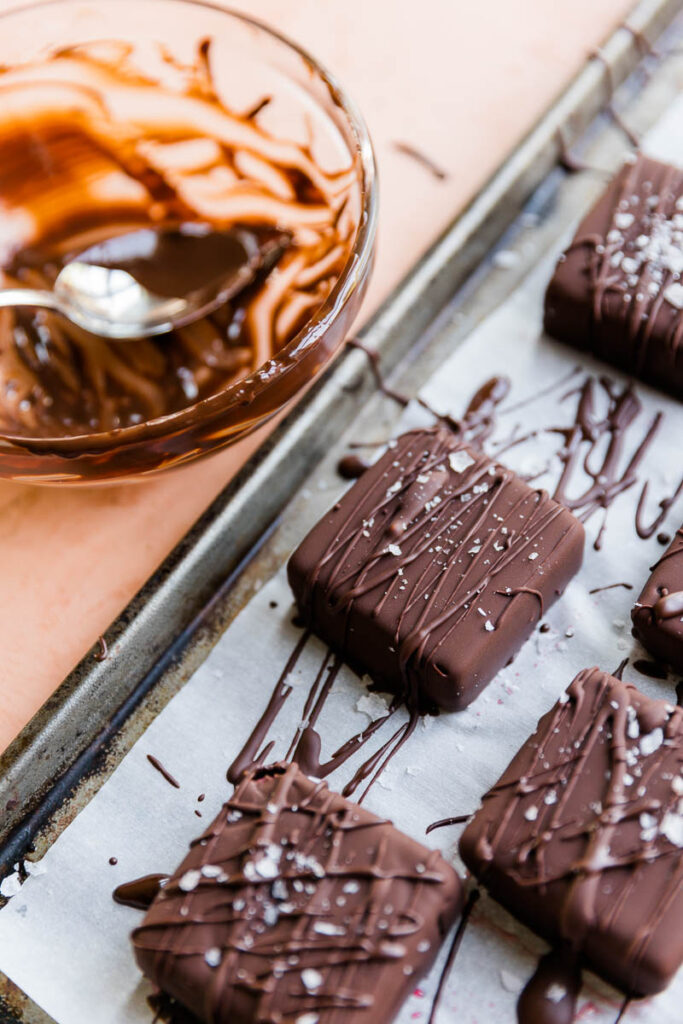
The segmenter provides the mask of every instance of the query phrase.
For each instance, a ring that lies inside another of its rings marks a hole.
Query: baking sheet
[[[1,892],[17,890],[0,914],[0,968],[60,1024],[135,1024],[151,1020],[145,999],[150,990],[135,968],[127,935],[139,915],[110,901],[113,886],[144,873],[174,869],[190,841],[217,811],[226,793],[225,768],[253,728],[300,633],[293,623],[290,596],[282,573],[266,585],[226,632],[206,662],[154,722],[95,797],[56,842],[21,888],[12,874],[2,882]],[[632,600],[662,548],[655,539],[637,540],[633,523],[638,487],[621,495],[613,504],[601,552],[590,547],[600,525],[599,514],[589,522],[585,567],[546,618],[552,630],[535,636],[466,712],[424,720],[370,792],[365,805],[393,819],[399,828],[420,839],[431,820],[472,811],[542,715],[580,669],[593,663],[612,670],[623,657],[643,654],[629,635],[628,620]],[[423,395],[441,411],[461,412],[477,386],[497,371],[505,371],[513,380],[509,407],[560,380],[579,362],[577,354],[540,336],[542,294],[556,254],[551,254],[500,309],[478,328],[426,388]],[[438,1020],[477,1024],[513,1021],[516,998],[544,945],[486,897],[474,911],[444,993]],[[650,481],[649,511],[675,489],[682,471],[683,407],[644,386],[637,388],[644,407],[624,457],[628,457],[657,410],[666,415],[643,472]],[[369,723],[367,690],[352,672],[340,672],[318,726],[327,753]],[[268,736],[276,742],[272,757],[282,756],[299,723],[305,698],[326,650],[311,639],[293,676],[294,689]],[[500,434],[572,422],[574,399],[560,400],[567,386],[500,416]],[[628,1009],[625,1023],[670,1024],[680,1020],[683,971],[666,993]],[[579,1008],[580,1020],[614,1022],[623,997],[588,973]],[[419,986],[398,1017],[400,1024],[428,1018],[440,964]],[[664,158],[683,132],[683,101],[647,148]],[[535,442],[509,450],[505,461],[527,475],[542,467],[544,458]],[[645,678],[629,668],[625,675],[647,693],[672,699],[673,684]],[[424,840],[455,860],[459,827],[433,833]],[[369,751],[368,747],[329,778],[333,788],[341,788]],[[174,790],[148,763],[147,754],[156,755],[181,784]],[[620,581],[633,583],[635,593],[619,588],[589,596],[589,589]],[[681,524],[683,501],[672,509],[665,526],[670,532]],[[605,373],[605,367],[582,358],[584,372]],[[425,414],[409,408],[402,426],[419,421]],[[389,737],[385,726],[376,743]]]

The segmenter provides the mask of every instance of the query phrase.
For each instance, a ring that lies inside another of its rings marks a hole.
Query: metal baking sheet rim
[[[158,680],[162,672],[191,635],[198,616],[219,589],[223,593],[303,480],[372,392],[364,354],[347,348],[339,355],[199,519],[104,635],[109,657],[99,662],[91,651],[69,675],[0,757],[0,848],[17,831],[31,835],[31,815],[53,786],[92,747],[103,747]],[[358,337],[381,354],[386,371],[396,366],[442,310],[557,162],[561,134],[567,144],[576,139],[607,103],[609,84],[602,61],[589,60],[566,90],[467,207],[408,274]],[[601,49],[602,59],[610,65],[615,86],[624,80],[643,58],[637,35],[656,39],[683,8],[683,0],[641,0],[626,20],[633,32],[619,26]]]

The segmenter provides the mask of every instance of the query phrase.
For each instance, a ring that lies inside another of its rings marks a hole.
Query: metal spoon
[[[188,223],[165,229],[145,228],[115,236],[86,250],[65,265],[57,277],[52,291],[23,288],[0,289],[0,306],[51,308],[87,331],[112,340],[127,340],[161,334],[199,319],[233,297],[253,281],[258,270],[272,267],[290,241],[284,237],[262,249],[255,235],[243,230],[216,231],[208,225]]]

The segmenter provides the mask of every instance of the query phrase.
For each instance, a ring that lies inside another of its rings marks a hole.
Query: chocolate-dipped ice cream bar
[[[602,976],[627,992],[638,996],[663,990],[683,960],[683,708],[648,698],[633,687],[595,668],[581,672],[554,708],[541,719],[536,730],[489,793],[462,836],[460,848],[466,864],[500,902],[527,925],[554,943],[564,943]]]
[[[462,886],[455,872],[439,855],[400,833],[391,825],[302,774],[295,764],[281,764],[246,772],[234,794],[161,891],[133,936],[136,959],[146,976],[208,1024],[383,1024],[392,1020],[403,1000],[434,960],[443,937],[462,909]]]
[[[547,608],[562,591],[581,565],[584,537],[582,525],[544,491],[533,490],[508,469],[464,445],[452,431],[439,427],[409,432],[399,438],[311,531],[289,561],[289,579],[301,614],[307,625],[348,661],[382,687],[405,696],[410,708],[458,710],[465,707],[514,655]]]
[[[681,527],[663,556],[652,569],[651,575],[632,611],[633,632],[650,653],[668,665],[683,672],[683,527]]]
[[[625,165],[581,224],[568,250],[562,256],[547,291],[545,303],[545,329],[551,335],[608,362],[681,398],[683,393],[683,171],[643,156]]]

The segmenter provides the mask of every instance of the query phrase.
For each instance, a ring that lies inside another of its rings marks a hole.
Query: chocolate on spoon
[[[262,248],[256,235],[243,229],[217,230],[206,224],[188,222],[169,228],[143,228],[114,236],[87,249],[68,262],[59,273],[52,291],[24,288],[0,289],[0,306],[26,306],[52,309],[91,333],[113,340],[127,340],[161,334],[199,319],[220,306],[251,284],[259,270],[273,266],[289,243],[286,236]]]

